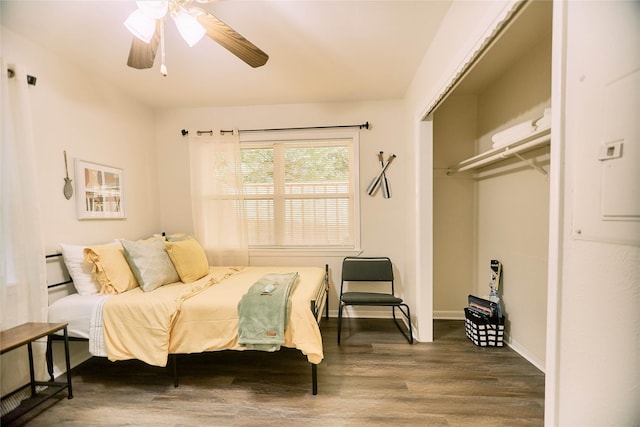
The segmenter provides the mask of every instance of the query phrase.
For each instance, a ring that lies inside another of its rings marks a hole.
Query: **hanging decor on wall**
[[[396,157],[396,154],[391,154],[388,158],[386,164],[384,161],[384,152],[380,151],[378,155],[379,160],[381,165],[381,170],[371,182],[367,188],[367,192],[370,196],[374,196],[378,189],[382,186],[383,197],[387,199],[391,197],[391,192],[389,184],[386,175],[386,171],[391,163]]]
[[[66,176],[64,179],[65,182],[63,190],[63,194],[68,201],[72,196],[73,194],[73,190],[72,181],[69,177],[68,170],[67,154],[65,149],[64,154],[65,170]]]
[[[75,175],[76,179],[77,201],[77,215],[78,219],[125,219],[124,200],[124,178],[122,169],[107,166],[76,159],[75,164],[76,171]]]

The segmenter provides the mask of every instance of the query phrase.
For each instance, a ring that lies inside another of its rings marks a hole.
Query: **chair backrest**
[[[373,282],[379,281],[391,283],[391,293],[394,294],[394,279],[392,261],[387,257],[347,257],[343,259],[342,268],[342,274],[341,295],[344,282],[356,281]]]

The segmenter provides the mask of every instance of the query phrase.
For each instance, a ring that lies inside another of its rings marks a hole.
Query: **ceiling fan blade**
[[[148,44],[134,36],[130,49],[127,65],[130,67],[138,69],[148,69],[153,67],[156,54],[160,39],[160,23],[158,19],[156,26],[156,30],[152,38]]]
[[[214,16],[200,8],[192,8],[189,12],[196,16],[199,22],[205,29],[208,36],[252,67],[256,68],[265,64],[269,58],[268,55],[238,33],[226,24]]]

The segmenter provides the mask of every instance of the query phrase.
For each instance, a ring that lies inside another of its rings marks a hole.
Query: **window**
[[[356,164],[357,152],[357,132],[343,132],[338,134],[316,133],[311,134],[283,135],[277,133],[243,136],[241,140],[241,153],[245,212],[248,225],[249,248],[322,248],[353,249],[359,247],[358,201]]]

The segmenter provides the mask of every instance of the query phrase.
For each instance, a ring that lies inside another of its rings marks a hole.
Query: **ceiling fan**
[[[164,62],[164,27],[166,16],[170,15],[183,38],[189,46],[194,46],[205,34],[210,38],[228,50],[250,66],[255,68],[263,65],[268,61],[269,56],[226,24],[205,10],[199,7],[190,7],[192,2],[207,3],[215,0],[169,0],[157,1],[145,0],[136,2],[138,8],[130,14],[124,24],[134,36],[131,46],[127,63],[129,67],[140,69],[147,69],[153,67],[159,45],[161,50],[162,62],[160,72],[166,77],[167,71]]]

